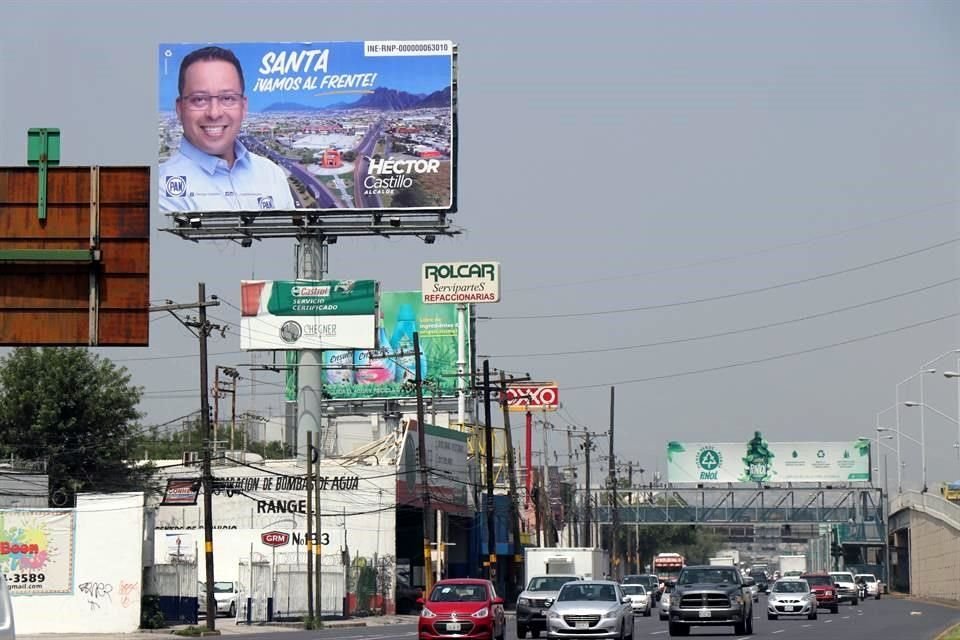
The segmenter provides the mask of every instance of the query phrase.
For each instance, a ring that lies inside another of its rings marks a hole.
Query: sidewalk
[[[119,638],[126,640],[157,640],[164,636],[175,638],[181,637],[172,635],[173,631],[187,627],[189,625],[176,625],[167,628],[152,630],[142,630],[127,634],[90,634],[79,632],[75,634],[62,634],[18,635],[18,640],[52,640],[56,638],[67,638],[71,640],[105,640]],[[255,633],[297,631],[302,630],[302,626],[295,623],[268,623],[248,625],[244,624],[237,624],[233,619],[217,619],[216,627],[222,636],[238,636]],[[324,628],[342,628],[375,627],[402,624],[415,624],[419,617],[411,615],[389,615],[352,618],[344,620],[324,621]],[[204,627],[205,621],[201,619],[197,626]]]

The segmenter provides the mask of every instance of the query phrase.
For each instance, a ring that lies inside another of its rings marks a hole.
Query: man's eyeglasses
[[[206,110],[210,105],[212,100],[217,99],[222,109],[235,109],[240,107],[244,94],[233,92],[216,95],[197,93],[181,97],[181,101],[191,110]]]

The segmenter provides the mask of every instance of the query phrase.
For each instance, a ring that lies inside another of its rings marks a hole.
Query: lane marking
[[[829,619],[824,621],[824,624],[829,624],[833,622],[833,620]]]
[[[807,628],[813,626],[809,624],[805,624],[801,626],[803,627],[801,628]]]
[[[779,630],[773,631],[772,634],[777,634],[782,633],[786,630],[782,629],[781,629]]]
[[[653,632],[649,635],[658,635],[663,634],[668,632],[665,630],[661,631]]]
[[[847,615],[848,616],[842,616],[842,619],[850,619],[851,616]]]

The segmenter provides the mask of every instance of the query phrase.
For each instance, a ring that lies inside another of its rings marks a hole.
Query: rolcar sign
[[[423,264],[421,274],[423,303],[429,304],[448,303],[489,303],[498,302],[500,298],[500,266],[498,262],[478,262],[432,263]]]

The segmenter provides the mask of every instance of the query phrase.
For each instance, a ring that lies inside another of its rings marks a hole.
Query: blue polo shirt
[[[235,161],[233,167],[228,167],[224,159],[202,152],[183,137],[177,153],[160,165],[159,201],[161,212],[192,211],[295,210],[295,204],[284,170],[272,161],[249,151],[238,139],[235,143]]]

